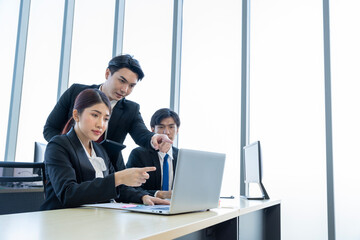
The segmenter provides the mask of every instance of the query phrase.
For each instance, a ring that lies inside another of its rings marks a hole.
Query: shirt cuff
[[[150,142],[151,147],[155,150],[155,148],[152,142],[152,137],[156,135],[160,135],[156,133],[151,137]]]
[[[157,197],[157,193],[159,192],[159,190],[154,193],[154,197]]]

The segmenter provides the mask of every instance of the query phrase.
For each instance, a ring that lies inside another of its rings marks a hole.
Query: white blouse
[[[93,147],[93,143],[91,141],[91,157],[82,143],[81,141],[80,141],[90,162],[93,167],[95,171],[95,177],[98,178],[102,178],[104,177],[103,172],[107,170],[104,160],[101,157],[97,157]]]

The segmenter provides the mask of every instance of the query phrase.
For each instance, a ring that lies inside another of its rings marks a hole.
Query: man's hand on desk
[[[143,203],[146,205],[168,205],[171,203],[168,200],[162,199],[155,197],[150,196],[148,195],[144,195],[142,198]]]

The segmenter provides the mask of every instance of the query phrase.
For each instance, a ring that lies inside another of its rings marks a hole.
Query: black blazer
[[[151,138],[154,134],[147,129],[139,111],[140,107],[137,103],[122,98],[113,108],[107,131],[107,139],[123,144],[128,132],[136,143],[141,146],[148,149],[152,149],[150,142]],[[92,88],[98,89],[101,85],[90,85],[92,86],[78,84],[74,84],[64,92],[48,117],[43,132],[44,138],[49,142],[51,138],[61,133],[67,121],[71,118],[75,99],[80,92],[85,89]],[[110,159],[113,163],[114,166],[117,171],[124,169],[124,162],[121,152],[118,159]],[[110,158],[112,156],[109,152]]]
[[[88,204],[100,202],[105,202],[111,199],[115,199],[122,202],[133,202],[142,203],[141,197],[147,194],[147,192],[123,185],[116,188],[115,186],[114,169],[104,149],[94,141],[93,146],[97,156],[103,158],[108,170],[104,171],[104,178],[95,178],[95,171],[90,162],[75,132],[72,128],[66,135],[60,135],[53,138],[47,145],[45,153],[45,157],[46,177],[47,181],[45,189],[46,200],[40,209],[45,210],[73,207],[77,207],[83,204]]]
[[[161,190],[161,170],[160,163],[157,151],[153,150],[149,150],[139,147],[134,149],[133,149],[129,156],[128,161],[126,165],[127,168],[136,167],[142,167],[155,166],[157,170],[148,173],[150,177],[140,188],[146,190],[149,194],[153,196],[157,190]],[[173,153],[173,172],[175,178],[175,172],[177,160],[178,153],[178,149],[176,147],[172,147]]]

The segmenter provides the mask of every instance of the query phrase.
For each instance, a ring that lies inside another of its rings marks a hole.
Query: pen
[[[223,196],[225,197],[221,197],[219,198],[226,199],[234,199],[234,196]]]

